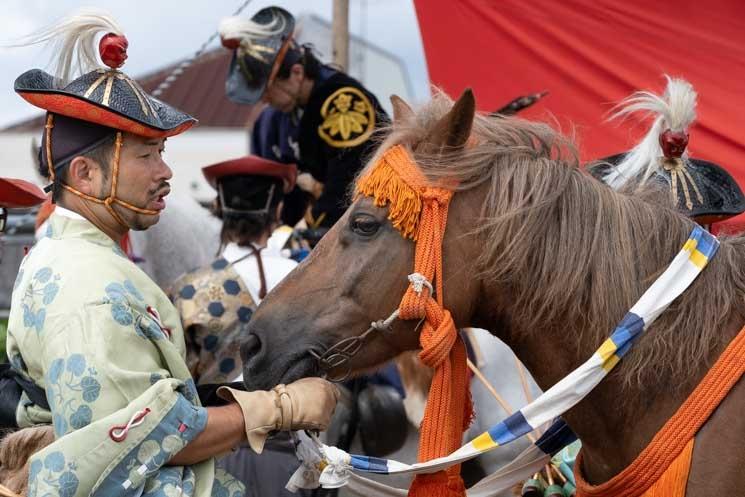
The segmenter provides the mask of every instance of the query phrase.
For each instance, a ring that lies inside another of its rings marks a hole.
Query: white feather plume
[[[270,22],[265,24],[261,24],[247,18],[236,16],[224,18],[219,24],[218,31],[222,39],[231,40],[241,40],[241,44],[253,44],[257,41],[282,32],[285,28],[285,19],[281,16],[274,14]]]
[[[670,128],[674,132],[684,131],[696,120],[696,104],[697,94],[692,85],[683,79],[666,76],[667,86],[663,95],[659,96],[653,93],[644,91],[637,92],[622,101],[618,106],[619,110],[612,115],[610,119],[623,118],[637,112],[644,112],[647,117],[653,117],[654,121],[648,133],[623,159],[604,176],[604,181],[614,189],[621,188],[629,179],[640,179],[641,185],[660,168],[659,159],[663,154],[659,141],[659,134]],[[687,151],[682,157],[687,158]]]
[[[108,33],[123,35],[123,30],[109,14],[99,10],[86,9],[68,17],[29,36],[14,46],[26,46],[46,43],[53,52],[53,72],[57,79],[60,87],[66,86],[69,82],[82,75],[103,66],[99,58],[98,43],[99,38]]]

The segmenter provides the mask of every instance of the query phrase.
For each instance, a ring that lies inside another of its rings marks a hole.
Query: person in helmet
[[[226,95],[234,102],[250,105],[266,103],[278,113],[276,127],[283,132],[277,157],[270,158],[284,162],[281,156],[289,153],[282,144],[286,141],[296,159],[300,172],[298,184],[301,189],[317,195],[307,220],[309,225],[330,227],[342,216],[347,206],[347,192],[357,173],[362,169],[366,157],[374,146],[373,135],[381,125],[388,122],[388,117],[375,96],[358,81],[344,73],[320,62],[309,47],[298,45],[293,36],[296,21],[290,13],[280,7],[267,7],[259,11],[250,19],[233,17],[223,20],[219,28],[223,45],[234,51],[226,83]],[[292,206],[297,197],[304,198],[300,193],[290,195]],[[255,148],[256,154],[268,156]]]

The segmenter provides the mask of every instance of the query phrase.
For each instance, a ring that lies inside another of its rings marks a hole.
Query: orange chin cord
[[[61,186],[66,190],[83,199],[91,202],[103,205],[116,221],[124,228],[130,229],[130,227],[113,208],[113,204],[117,204],[134,212],[147,215],[158,215],[159,211],[137,207],[116,197],[121,149],[123,141],[123,135],[121,131],[117,131],[114,149],[113,165],[112,170],[112,182],[109,195],[104,200],[81,192],[64,183],[60,182]],[[47,121],[45,125],[46,141],[46,151],[49,176],[51,181],[55,182],[55,174],[52,156],[51,134],[53,127],[53,116],[50,112],[47,117]]]

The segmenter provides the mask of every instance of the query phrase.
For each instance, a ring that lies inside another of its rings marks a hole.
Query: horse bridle
[[[345,338],[337,342],[320,354],[311,348],[308,352],[316,359],[327,380],[334,382],[342,382],[349,378],[353,370],[349,362],[362,348],[368,337],[376,331],[381,332],[390,331],[392,323],[399,317],[399,309],[396,309],[385,319],[372,322],[369,328],[363,333],[359,335]],[[424,288],[429,289],[430,295],[434,295],[433,285],[421,273],[414,273],[407,276],[409,282],[417,294],[421,294]],[[330,376],[330,371],[345,365],[347,367],[340,373]],[[425,318],[422,318],[415,327],[415,331],[420,327]]]

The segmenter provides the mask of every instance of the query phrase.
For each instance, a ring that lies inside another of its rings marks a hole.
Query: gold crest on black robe
[[[331,94],[324,102],[321,108],[322,123],[318,128],[318,135],[328,144],[336,148],[356,146],[366,141],[374,131],[375,125],[375,111],[369,99],[363,92],[356,88],[348,86],[340,88]]]

